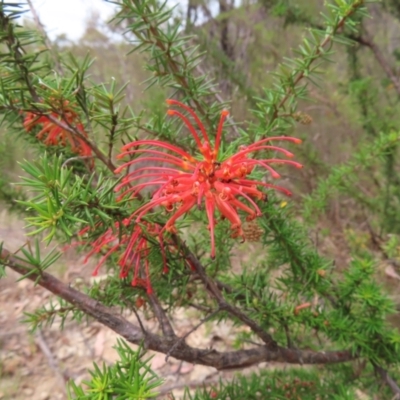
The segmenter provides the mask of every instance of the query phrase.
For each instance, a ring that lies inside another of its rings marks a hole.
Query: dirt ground
[[[0,280],[0,400],[8,399],[59,400],[67,399],[66,388],[66,381],[73,379],[78,383],[89,377],[88,369],[92,367],[92,363],[113,362],[116,358],[116,352],[113,348],[118,336],[112,331],[96,322],[78,325],[75,321],[68,321],[61,331],[58,322],[35,333],[29,332],[29,326],[21,322],[24,318],[24,312],[32,312],[37,308],[49,303],[54,296],[27,280],[17,282],[19,275],[7,269],[7,277]],[[165,362],[165,355],[155,353],[152,362],[152,369],[165,380],[161,390],[160,399],[170,399],[169,392],[173,392],[177,399],[181,397],[187,384],[192,388],[206,384],[211,387],[221,379],[232,378],[235,372],[220,373],[213,368],[181,362],[172,358]],[[188,344],[205,348],[216,344],[211,342],[215,338],[219,338],[217,348],[225,349],[232,344],[224,342],[233,328],[227,324],[205,324],[191,334],[187,340]],[[0,210],[0,239],[10,251],[15,251],[26,243],[27,239],[24,235],[23,223],[15,217],[10,217],[5,210]],[[57,268],[50,271],[65,282],[74,282],[77,278],[87,280],[91,279],[91,265],[82,269],[82,259],[72,253],[59,260]],[[177,310],[176,318],[178,322],[175,326],[178,335],[183,335],[193,328],[191,321],[198,321],[198,318],[188,318],[187,311]],[[149,320],[148,326],[153,325],[153,329],[157,330],[156,322]]]

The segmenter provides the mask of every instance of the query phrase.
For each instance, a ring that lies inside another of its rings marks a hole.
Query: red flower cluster
[[[240,210],[247,214],[248,221],[260,216],[261,212],[255,201],[265,199],[266,195],[258,187],[264,187],[279,190],[288,195],[292,194],[282,187],[248,178],[256,166],[260,166],[269,172],[273,178],[281,177],[269,164],[289,164],[301,169],[302,165],[291,160],[274,158],[260,159],[250,158],[254,154],[266,150],[278,152],[289,158],[294,157],[288,150],[268,144],[273,141],[289,141],[295,143],[301,143],[299,139],[284,136],[264,138],[248,146],[241,146],[237,152],[223,161],[218,159],[224,121],[228,115],[228,111],[222,111],[213,147],[205,129],[199,118],[191,108],[175,100],[167,100],[167,104],[177,106],[187,111],[196,123],[201,133],[202,139],[189,119],[178,110],[169,110],[167,114],[178,116],[187,126],[195,141],[202,156],[201,159],[194,157],[182,149],[169,143],[157,140],[138,140],[124,146],[118,158],[135,157],[116,169],[115,174],[127,169],[127,174],[115,190],[122,191],[118,199],[128,196],[134,197],[146,186],[159,186],[153,195],[152,200],[135,211],[130,218],[140,224],[143,216],[156,206],[161,206],[173,214],[161,230],[160,235],[165,231],[176,232],[175,223],[177,219],[186,213],[197,204],[200,208],[204,201],[211,237],[211,258],[215,257],[214,227],[216,223],[215,216],[216,210],[231,223],[232,237],[245,237],[238,211]],[[143,161],[158,162],[162,165],[131,169],[134,165]],[[146,183],[134,183],[143,178],[150,178]],[[135,158],[139,154],[144,154],[144,156]]]
[[[85,141],[54,123],[47,115],[38,115],[33,112],[27,112],[24,121],[24,128],[29,132],[35,126],[41,126],[42,128],[36,136],[38,139],[43,141],[47,146],[56,145],[60,145],[65,146],[69,143],[73,152],[81,156],[91,156],[92,152],[91,148],[85,143]],[[61,122],[65,120],[71,125],[75,127],[83,136],[87,137],[83,124],[80,122],[79,117],[68,105],[68,101],[65,101],[62,109],[63,119],[56,112],[51,112],[50,115]]]
[[[93,273],[93,277],[97,275],[100,268],[109,257],[115,252],[124,247],[124,251],[117,262],[120,267],[120,278],[127,278],[130,269],[134,269],[134,275],[132,281],[132,286],[141,286],[146,288],[147,293],[151,294],[153,290],[150,282],[149,265],[148,257],[150,252],[150,248],[147,235],[153,236],[160,239],[160,243],[164,260],[164,272],[168,272],[164,252],[164,245],[160,233],[162,228],[158,225],[145,222],[141,225],[134,223],[132,225],[130,219],[124,219],[121,225],[117,221],[112,229],[110,228],[94,241],[90,243],[92,249],[87,255],[84,261],[86,263],[91,256],[95,254],[103,254]],[[88,226],[77,234],[82,237],[92,229]],[[144,272],[145,280],[140,275],[141,265],[144,264]],[[87,242],[80,242],[79,244],[84,244]]]

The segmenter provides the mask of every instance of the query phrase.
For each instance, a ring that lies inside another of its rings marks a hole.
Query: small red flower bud
[[[87,137],[87,135],[77,113],[73,111],[69,105],[68,101],[65,101],[62,106],[62,110],[63,119],[60,119],[60,115],[52,111],[49,115],[40,115],[33,112],[27,112],[24,121],[24,127],[28,133],[35,126],[41,126],[42,130],[35,136],[40,140],[42,140],[45,145],[50,146],[58,145],[65,146],[68,144],[71,146],[71,150],[78,155],[87,157],[92,155],[92,151],[89,145],[83,140],[67,130],[62,128],[50,119],[49,116],[64,123],[67,121],[67,123],[73,126],[85,137]]]

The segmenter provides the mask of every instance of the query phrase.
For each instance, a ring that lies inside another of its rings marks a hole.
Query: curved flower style
[[[60,145],[65,146],[69,143],[73,152],[81,156],[91,156],[92,152],[91,148],[80,138],[72,134],[51,121],[47,115],[39,115],[32,112],[27,112],[24,121],[24,128],[29,132],[34,126],[38,125],[42,127],[40,131],[36,136],[38,139],[43,141],[45,145],[49,146],[54,145]],[[75,126],[76,128],[83,136],[87,137],[87,133],[85,132],[83,124],[79,121],[79,117],[72,109],[68,107],[68,103],[66,100],[64,103],[63,115],[65,120],[70,124]],[[54,112],[51,112],[50,115],[61,122],[60,116]]]
[[[302,143],[299,139],[284,136],[264,138],[248,146],[241,146],[236,153],[222,161],[218,159],[224,121],[228,115],[228,111],[222,111],[213,147],[205,129],[196,113],[191,108],[175,100],[167,100],[167,104],[183,108],[195,121],[201,133],[202,139],[189,119],[179,111],[172,109],[168,111],[168,115],[177,116],[186,124],[195,141],[202,156],[202,160],[194,157],[181,148],[160,140],[138,140],[123,146],[119,159],[128,156],[132,158],[116,169],[115,174],[125,169],[129,172],[115,189],[122,192],[118,199],[128,196],[134,197],[147,186],[159,186],[153,195],[152,200],[135,211],[130,218],[135,218],[136,222],[140,222],[145,214],[155,207],[160,205],[172,214],[161,231],[176,232],[175,224],[176,220],[197,205],[201,207],[204,201],[211,237],[211,258],[215,258],[215,246],[214,231],[216,210],[231,223],[232,237],[245,237],[238,211],[246,213],[248,222],[262,214],[255,201],[265,199],[266,195],[258,187],[273,188],[288,195],[292,194],[288,190],[272,184],[254,180],[248,177],[257,165],[270,173],[273,178],[281,177],[269,164],[289,164],[301,169],[302,165],[291,160],[274,158],[264,159],[256,159],[250,157],[261,151],[270,150],[280,153],[289,158],[294,157],[288,150],[268,144],[274,141],[289,141],[295,143]],[[161,166],[151,166],[133,170],[132,166],[143,161],[161,162]],[[150,178],[146,183],[134,183],[141,178]],[[134,159],[139,154],[145,155]]]
[[[84,261],[85,264],[91,256],[95,254],[103,254],[92,275],[96,277],[100,268],[109,257],[119,249],[124,248],[124,250],[118,261],[120,268],[120,278],[127,278],[130,269],[134,270],[132,282],[132,286],[141,286],[145,288],[150,295],[153,291],[150,280],[148,255],[149,257],[150,247],[147,236],[143,230],[142,226],[144,226],[148,235],[159,237],[164,261],[164,272],[168,272],[164,251],[164,247],[160,233],[162,228],[158,225],[145,222],[141,225],[135,223],[131,229],[131,219],[124,219],[121,227],[119,222],[114,223],[114,229],[110,228],[94,241],[90,243],[92,249],[87,255]],[[88,226],[79,232],[78,235],[82,236],[89,232],[92,227]],[[143,265],[144,267],[144,273],[145,279],[139,276]],[[81,242],[77,244],[84,244],[87,242]],[[128,228],[130,232],[127,232]]]

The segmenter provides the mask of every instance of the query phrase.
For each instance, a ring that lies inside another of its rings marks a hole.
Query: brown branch
[[[162,332],[165,337],[175,338],[177,337],[171,324],[156,295],[154,293],[152,294],[147,294],[148,300],[158,321],[161,327]]]
[[[92,150],[99,160],[103,162],[108,169],[112,172],[114,172],[116,168],[111,159],[108,159],[93,142],[84,135],[77,129],[73,126],[69,124],[65,121],[61,121],[49,114],[44,114],[52,123],[73,134],[87,144]]]
[[[386,370],[373,362],[372,362],[374,369],[381,377],[384,383],[389,386],[392,391],[395,395],[396,396],[392,399],[395,400],[399,400],[400,398],[400,389],[397,383],[391,378]]]
[[[328,44],[332,43],[332,39],[335,34],[345,26],[345,22],[351,15],[355,13],[358,8],[363,4],[363,0],[359,0],[353,4],[351,8],[338,22],[335,28],[332,32],[326,34],[325,37],[319,45],[315,47],[315,53],[306,58],[310,59],[309,67],[316,60],[320,57],[323,52],[323,50]],[[278,117],[278,110],[281,109],[289,98],[292,92],[292,88],[296,87],[301,80],[306,76],[306,71],[300,71],[293,79],[292,87],[289,87],[284,96],[276,107],[275,112],[270,123]]]
[[[138,313],[136,309],[135,308],[131,308],[131,309],[135,315],[140,327],[141,328],[143,333],[145,334],[146,332],[146,330]]]
[[[395,72],[377,44],[374,42],[373,37],[364,26],[362,32],[364,33],[358,35],[354,34],[345,34],[344,36],[349,39],[350,39],[359,44],[369,48],[373,53],[376,59],[383,69],[388,77],[391,81],[398,94],[400,95],[400,82]],[[316,29],[322,29],[322,26],[316,24],[312,24],[312,27]],[[318,99],[319,103],[323,99]]]
[[[149,18],[143,15],[142,14],[142,19],[148,27],[147,30],[147,34],[150,39],[165,55],[166,63],[170,69],[170,73],[174,76],[175,81],[190,95],[192,91],[190,85],[185,76],[181,71],[182,67],[176,62],[175,58],[176,56],[172,53],[170,45],[166,45],[160,38],[160,34],[157,26],[154,26]],[[196,96],[189,96],[194,104],[196,109],[206,121],[207,124],[210,128],[212,125],[206,109],[202,105],[199,100],[196,99]],[[141,33],[134,31],[135,35],[139,36],[143,42],[149,41]],[[215,90],[211,90],[219,102],[223,102],[223,100]],[[239,133],[237,127],[233,124],[233,129],[237,135]],[[151,12],[149,6],[147,10],[150,16]],[[202,69],[195,68],[199,71]],[[134,1],[138,4],[138,0]],[[232,119],[229,120],[233,123]]]
[[[44,288],[75,306],[83,312],[114,331],[129,342],[138,345],[142,343],[148,349],[167,354],[180,338],[163,337],[149,332],[144,332],[139,326],[132,323],[116,313],[115,309],[106,306],[60,281],[53,276],[34,267],[28,263],[18,260],[9,252],[3,248],[0,257],[0,262]],[[219,370],[243,368],[263,362],[283,362],[293,364],[326,364],[346,362],[358,358],[351,350],[331,351],[319,351],[288,349],[277,345],[272,350],[266,346],[258,346],[254,348],[229,352],[221,352],[214,350],[193,348],[182,342],[171,351],[171,356],[184,361],[213,367]]]
[[[234,62],[234,50],[229,37],[229,19],[227,15],[231,9],[232,5],[228,4],[226,0],[219,0],[219,10],[221,34],[220,39],[221,48],[229,59]]]
[[[92,156],[76,156],[74,157],[69,158],[62,164],[61,168],[65,168],[69,163],[74,161],[81,160],[91,159],[94,157]]]
[[[364,27],[362,36],[350,36],[350,38],[360,44],[370,48],[374,55],[376,59],[383,69],[388,77],[391,81],[399,96],[400,96],[400,82],[395,72],[392,68],[387,60],[378,46],[373,40],[373,38],[368,31]]]
[[[206,288],[214,298],[216,300],[220,310],[226,311],[230,314],[238,319],[251,328],[251,329],[266,345],[269,350],[275,350],[278,346],[272,337],[242,311],[228,303],[227,303],[217,285],[212,279],[208,277],[203,266],[195,256],[189,250],[182,242],[181,245],[185,252],[187,260],[194,266],[201,280]]]

